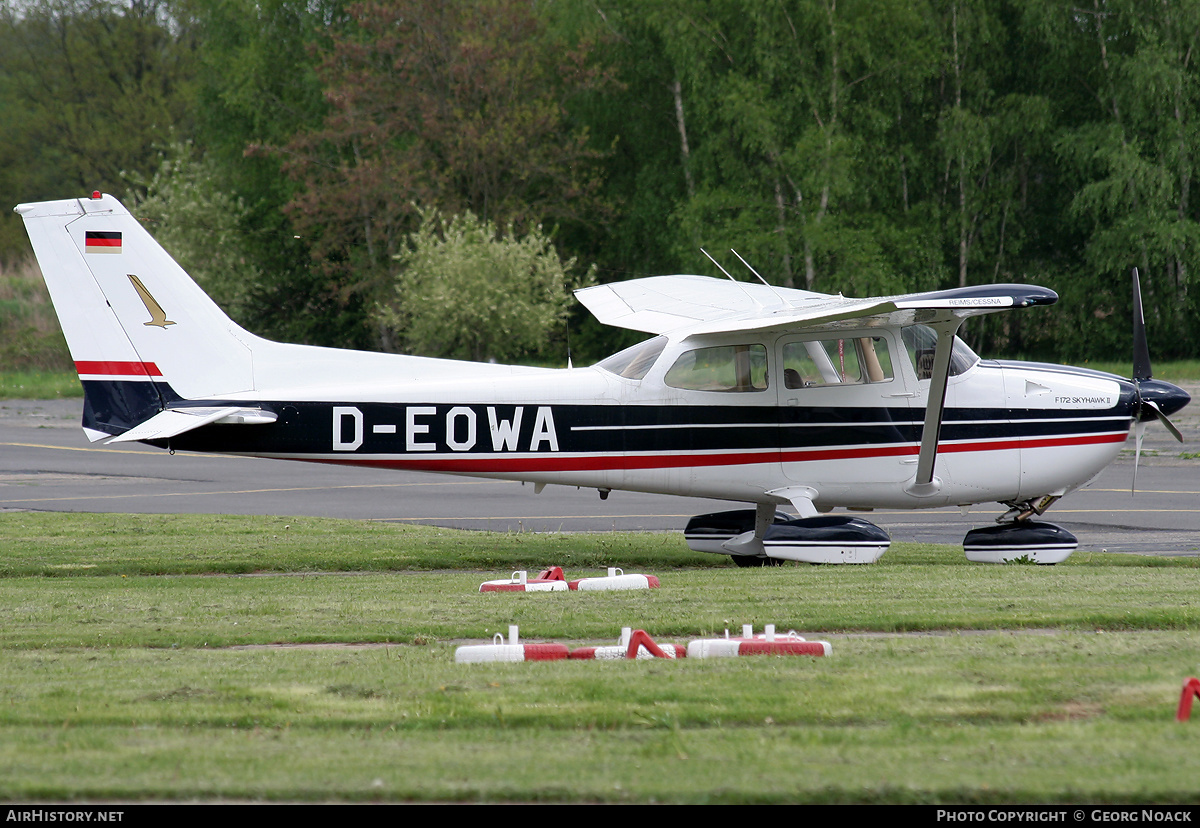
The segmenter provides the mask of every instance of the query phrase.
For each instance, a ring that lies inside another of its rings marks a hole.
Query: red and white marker
[[[486,581],[480,587],[480,592],[506,591],[527,592],[568,591],[568,584],[560,567],[555,566],[542,571],[536,578],[528,578],[527,571],[514,571],[509,579]]]
[[[1200,680],[1194,677],[1190,677],[1184,682],[1179,703],[1177,710],[1176,719],[1181,722],[1186,721],[1190,718],[1193,699],[1195,696],[1200,695]]]
[[[563,660],[568,658],[569,650],[567,646],[560,643],[520,644],[518,638],[518,626],[509,625],[509,641],[505,643],[503,634],[499,633],[495,634],[493,644],[487,645],[468,645],[457,648],[455,654],[455,663],[511,662]]]
[[[764,634],[754,637],[751,625],[744,625],[742,638],[730,638],[727,631],[724,639],[697,639],[689,643],[687,649],[687,657],[696,658],[728,657],[752,655],[791,655],[828,656],[831,652],[830,643],[822,641],[807,641],[793,631],[781,636],[775,634],[774,625],[766,625]]]
[[[587,591],[631,590],[657,588],[661,585],[657,576],[638,574],[626,574],[619,567],[608,567],[608,575],[604,577],[587,577],[568,582],[570,590]]]
[[[622,631],[619,644],[615,646],[587,647],[578,648],[570,652],[570,659],[589,660],[608,660],[661,658],[674,659],[686,657],[687,652],[684,647],[671,644],[657,645],[644,630],[633,630],[626,626]]]

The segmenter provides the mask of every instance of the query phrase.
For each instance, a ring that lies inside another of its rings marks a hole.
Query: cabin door
[[[888,330],[865,330],[780,337],[775,347],[779,378],[778,389],[780,447],[783,473],[788,480],[815,488],[819,496],[864,507],[882,505],[888,494],[894,499],[897,486],[913,476],[915,457],[911,449],[915,437],[912,408],[915,392],[902,347]]]

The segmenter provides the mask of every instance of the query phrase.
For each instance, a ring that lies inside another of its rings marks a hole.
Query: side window
[[[902,339],[917,376],[918,380],[928,380],[932,375],[938,334],[930,327],[923,325],[910,325],[901,330]],[[960,375],[975,365],[980,359],[957,335],[953,344],[948,374],[952,377]]]
[[[786,343],[783,348],[783,371],[785,388],[792,389],[821,386],[886,382],[893,379],[894,373],[888,342],[885,337],[862,337],[815,340]]]
[[[768,386],[766,348],[762,345],[736,345],[702,348],[686,352],[679,357],[665,376],[665,383],[671,387],[688,390],[727,392],[745,392],[766,390]]]

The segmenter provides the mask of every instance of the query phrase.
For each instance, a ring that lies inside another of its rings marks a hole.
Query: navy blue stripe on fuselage
[[[884,456],[913,453],[920,440],[924,410],[919,407],[684,406],[680,405],[474,404],[183,400],[163,381],[85,380],[85,424],[96,423],[109,433],[118,434],[156,414],[164,401],[172,408],[223,405],[260,407],[279,416],[275,423],[254,425],[208,425],[169,440],[173,449],[355,461],[375,455],[461,458],[540,454],[642,457],[680,455],[662,464],[688,465],[688,456],[724,455],[728,462],[767,462],[773,453],[782,452],[785,458],[826,456],[824,449],[848,449],[827,456]],[[1119,441],[1130,426],[1133,399],[1126,394],[1108,411],[947,408],[940,436],[949,451],[991,450],[1009,442],[1033,446]],[[628,461],[630,468],[654,461]],[[725,462],[715,456],[704,462]]]
[[[743,407],[572,405],[488,405],[266,402],[256,404],[279,415],[272,425],[211,425],[173,438],[171,446],[180,450],[227,451],[239,453],[361,455],[445,454],[452,456],[551,452],[583,455],[624,453],[759,452],[844,446],[911,446],[920,442],[922,410],[905,408],[828,408],[797,411],[791,408]],[[975,409],[949,409],[942,427],[941,442],[1016,440],[1125,433],[1129,429],[1130,415],[1118,413]],[[221,403],[204,400],[205,407]]]

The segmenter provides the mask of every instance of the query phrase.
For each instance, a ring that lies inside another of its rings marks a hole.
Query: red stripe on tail
[[[154,363],[150,362],[116,361],[75,361],[76,371],[81,375],[113,375],[140,377],[163,378],[162,373]]]

